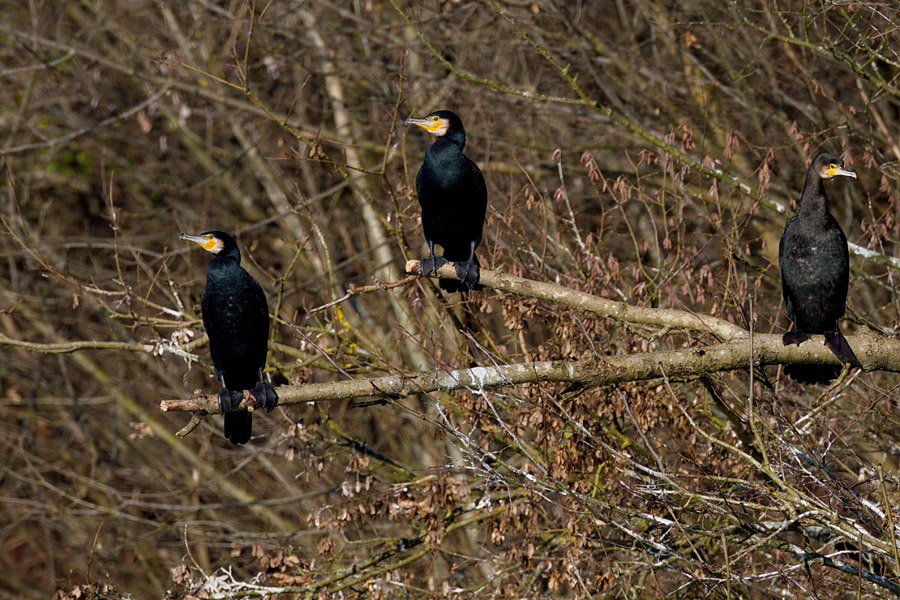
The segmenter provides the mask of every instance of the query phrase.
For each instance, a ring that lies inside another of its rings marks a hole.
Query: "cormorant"
[[[235,411],[244,397],[243,390],[249,390],[259,406],[271,411],[277,404],[278,397],[274,389],[264,382],[262,372],[266,362],[269,321],[267,301],[262,288],[240,264],[240,251],[235,241],[229,234],[219,231],[209,231],[197,235],[181,234],[181,239],[193,242],[215,255],[207,270],[207,278],[201,305],[203,323],[209,338],[210,352],[216,375],[223,387],[218,393],[219,410],[224,416],[224,434],[233,444],[244,444],[250,439],[253,414],[245,410]]]
[[[478,166],[462,153],[467,139],[460,117],[448,110],[438,110],[422,118],[408,118],[405,125],[419,125],[437,138],[428,149],[416,179],[417,196],[421,207],[424,236],[430,252],[429,257],[421,260],[422,275],[434,273],[448,261],[454,262],[459,281],[439,280],[440,288],[451,292],[475,289],[480,276],[480,265],[474,252],[481,241],[487,205],[487,191],[483,175]],[[434,244],[443,246],[443,257],[435,257]]]
[[[843,160],[837,155],[821,152],[814,158],[808,169],[797,212],[787,223],[779,245],[779,260],[783,294],[789,318],[793,321],[793,329],[783,335],[783,345],[799,344],[808,339],[810,334],[824,334],[826,346],[842,360],[858,363],[855,355],[839,329],[839,321],[844,313],[849,281],[849,255],[846,237],[839,224],[829,212],[823,181],[838,176],[856,177],[855,173],[844,168]],[[826,383],[836,378],[840,371],[840,367],[823,365],[788,365],[784,371],[792,378],[800,383]]]

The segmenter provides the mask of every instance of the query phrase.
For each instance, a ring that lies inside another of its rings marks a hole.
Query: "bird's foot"
[[[799,345],[806,340],[810,339],[810,335],[806,333],[800,331],[792,330],[793,331],[786,332],[783,336],[783,345],[787,346],[793,344]]]
[[[468,290],[474,289],[480,278],[480,267],[478,263],[473,260],[468,261],[455,262],[455,271],[461,282]]]
[[[447,259],[441,256],[432,256],[420,260],[420,264],[422,276],[426,276],[437,273],[438,269],[449,262]]]
[[[228,389],[224,387],[218,392],[218,399],[220,414],[224,414],[233,410],[236,409],[244,398],[244,395],[242,391]]]
[[[838,329],[833,331],[827,331],[824,333],[825,339],[825,345],[839,358],[856,365],[860,364],[858,360],[846,339]]]
[[[277,393],[271,385],[261,382],[254,388],[250,392],[259,407],[266,409],[269,412],[277,406],[278,400]]]

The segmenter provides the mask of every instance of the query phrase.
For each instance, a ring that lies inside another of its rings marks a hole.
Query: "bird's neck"
[[[217,262],[222,264],[231,263],[235,263],[239,265],[241,260],[240,250],[236,247],[227,248],[215,256],[212,262],[215,263]]]
[[[809,173],[806,179],[797,211],[810,214],[827,212],[827,201],[823,181],[817,173]]]
[[[465,131],[452,131],[445,136],[445,138],[456,144],[459,148],[460,152],[462,152],[465,146],[466,142],[466,136]]]
[[[466,142],[466,135],[464,131],[454,131],[436,139],[432,145],[432,147],[439,146],[437,147],[456,148],[460,153],[464,150]]]
[[[207,274],[208,279],[215,279],[219,277],[224,276],[228,273],[239,267],[240,263],[240,255],[227,254],[225,255],[218,255],[210,262]]]
[[[429,148],[427,152],[430,156],[431,160],[436,163],[440,163],[444,161],[454,161],[458,160],[458,156],[462,154],[463,146],[459,144],[455,140],[444,137],[436,140]]]

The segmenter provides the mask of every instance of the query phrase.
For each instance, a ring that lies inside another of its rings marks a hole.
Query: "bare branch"
[[[479,283],[483,286],[520,295],[539,299],[592,313],[624,322],[647,325],[676,328],[712,334],[723,340],[730,340],[749,335],[747,331],[734,324],[719,318],[673,309],[643,308],[604,298],[562,286],[523,278],[482,268]],[[458,280],[453,263],[448,263],[442,266],[435,277]],[[406,273],[421,275],[421,269],[419,260],[411,260],[406,263]]]
[[[424,372],[345,381],[284,386],[277,388],[280,404],[289,404],[369,397],[400,398],[414,394],[463,389],[479,390],[530,383],[559,382],[598,386],[665,377],[672,379],[694,378],[706,374],[776,364],[842,364],[824,345],[822,336],[814,336],[812,341],[796,346],[784,346],[780,334],[757,334],[752,341],[748,338],[712,346],[672,351],[639,353],[623,356],[599,356],[581,361],[545,361],[455,370]],[[865,371],[878,370],[900,372],[900,341],[868,335],[846,336]],[[217,400],[198,391],[189,400],[162,400],[160,410],[217,413]],[[254,401],[248,394],[242,406],[252,405]]]

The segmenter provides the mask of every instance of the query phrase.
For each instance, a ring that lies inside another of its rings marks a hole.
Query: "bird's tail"
[[[836,379],[842,370],[842,366],[824,365],[787,365],[784,372],[795,381],[805,384],[826,384]],[[824,332],[826,346],[844,363],[848,362],[852,365],[859,365],[859,361],[840,330],[836,328],[834,331],[828,331]],[[784,334],[784,345],[794,343],[799,344],[810,337],[806,334],[795,330]]]
[[[441,279],[438,281],[440,288],[450,293],[459,292],[464,294],[470,291],[468,287],[461,282],[456,280],[451,280]],[[479,291],[484,289],[482,285],[477,284],[472,287],[472,291]]]
[[[785,366],[785,373],[792,379],[802,384],[827,384],[837,378],[841,371],[841,367],[832,365],[807,365],[794,364]]]
[[[848,342],[839,329],[829,332],[825,332],[825,345],[839,358],[844,362],[849,362],[857,366],[859,362]]]
[[[233,444],[244,444],[248,442],[251,436],[252,424],[252,413],[245,410],[241,410],[224,413],[224,433],[226,438]]]

